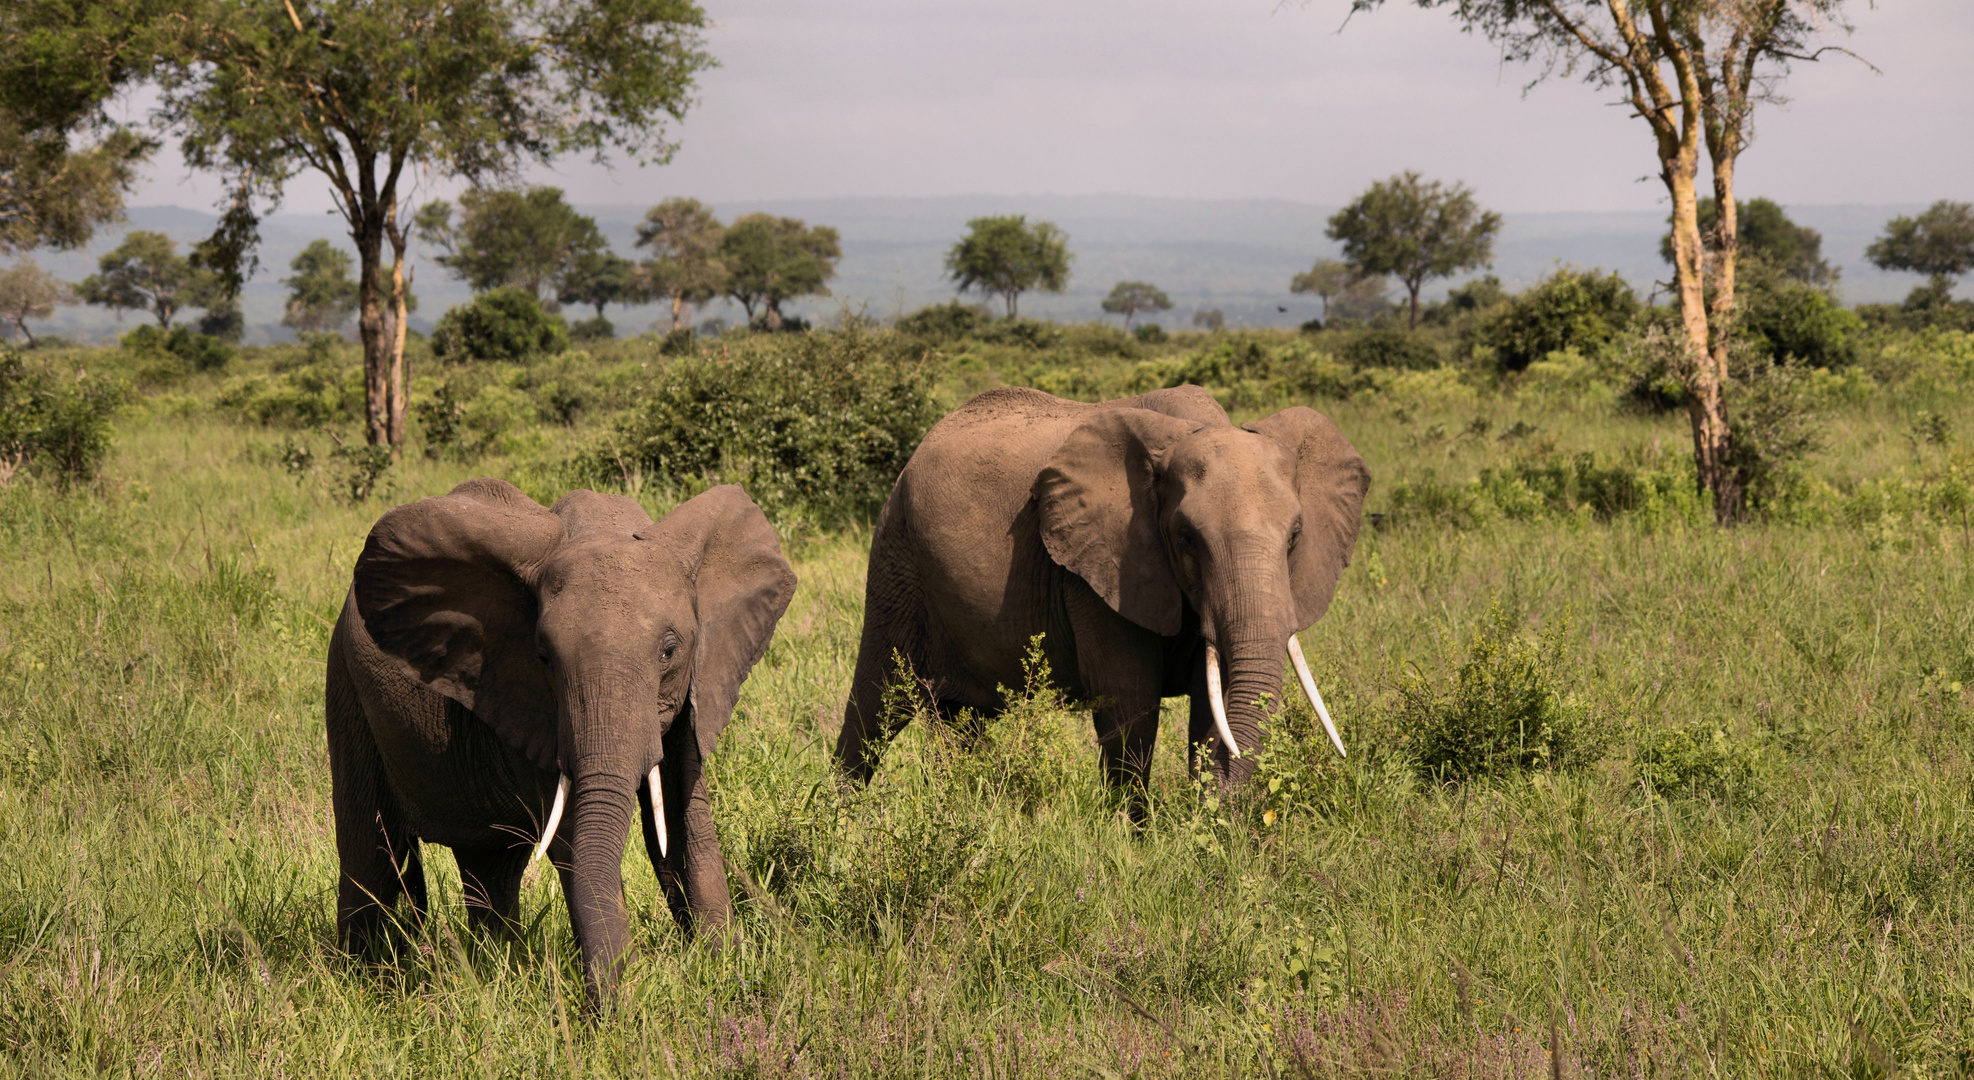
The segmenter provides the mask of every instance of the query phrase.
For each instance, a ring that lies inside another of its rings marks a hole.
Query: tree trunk
[[[366,438],[370,445],[390,445],[389,401],[390,397],[390,345],[386,327],[385,302],[382,285],[382,249],[385,231],[373,205],[358,206],[352,224],[352,238],[359,251],[359,335],[364,355]]]
[[[1017,317],[1018,313],[1018,291],[1011,290],[1005,293],[1007,318],[1011,320]]]
[[[409,278],[406,272],[406,252],[408,236],[396,223],[396,206],[390,212],[388,236],[393,252],[391,279],[392,291],[388,313],[389,333],[388,337],[389,359],[386,410],[389,442],[395,457],[401,457],[405,434],[404,428],[407,408],[406,379],[403,356],[407,330],[407,297]]]
[[[675,292],[671,294],[671,316],[672,320],[671,331],[676,332],[680,329],[683,320],[684,304],[683,293]]]
[[[1407,285],[1409,296],[1409,314],[1408,329],[1416,329],[1419,316],[1419,294],[1422,282],[1413,282],[1407,281]]]
[[[1690,140],[1682,140],[1675,154],[1662,158],[1663,175],[1673,202],[1672,244],[1674,255],[1674,288],[1678,297],[1683,338],[1684,370],[1679,373],[1688,391],[1688,414],[1693,433],[1697,483],[1702,490],[1712,492],[1717,521],[1725,525],[1739,518],[1741,486],[1728,461],[1729,429],[1724,406],[1726,335],[1717,348],[1710,328],[1703,267],[1704,249],[1698,222],[1696,184],[1697,146]]]

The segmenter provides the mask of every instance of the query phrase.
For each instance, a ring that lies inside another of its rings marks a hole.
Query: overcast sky
[[[566,159],[529,177],[567,188],[572,202],[646,204],[677,194],[719,202],[822,196],[1121,193],[1204,198],[1277,197],[1329,204],[1344,202],[1372,180],[1406,169],[1470,184],[1488,207],[1513,212],[1650,209],[1663,203],[1647,128],[1609,103],[1611,95],[1574,82],[1549,82],[1524,95],[1529,68],[1501,66],[1489,42],[1460,33],[1449,15],[1395,4],[1344,23],[1345,0],[1276,6],[1269,0],[708,0],[710,49],[722,65],[701,78],[700,101],[677,132],[682,148],[670,166],[643,168]],[[1841,55],[1797,67],[1784,86],[1792,102],[1760,111],[1756,140],[1742,160],[1738,190],[1792,204],[1927,202],[1974,196],[1974,0],[1882,0],[1876,8],[1852,3],[1856,34],[1831,36],[1882,69],[1883,75]],[[164,153],[132,204],[211,205],[219,188]],[[306,174],[293,180],[285,211],[328,209],[322,182]],[[424,183],[417,198],[457,191],[458,184]]]

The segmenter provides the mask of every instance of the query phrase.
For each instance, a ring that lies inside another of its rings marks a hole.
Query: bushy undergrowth
[[[1577,769],[1592,763],[1603,753],[1607,725],[1571,687],[1565,668],[1564,624],[1558,620],[1534,632],[1497,600],[1473,628],[1467,654],[1450,681],[1443,682],[1414,667],[1401,681],[1395,715],[1421,774],[1437,781],[1460,781],[1530,769]]]
[[[852,332],[833,336],[817,333],[784,335],[738,362],[708,355],[671,361],[655,379],[640,405],[619,423],[613,437],[587,455],[584,468],[602,481],[636,487],[648,479],[686,486],[733,482],[744,484],[756,501],[771,507],[800,507],[829,518],[873,518],[921,437],[941,413],[931,395],[931,373],[922,365],[883,354],[868,335]]]
[[[94,479],[112,446],[112,419],[131,397],[129,385],[116,377],[94,376],[82,370],[66,376],[45,365],[30,366],[20,354],[0,346],[0,488],[14,481],[24,470],[50,478],[63,489]]]
[[[441,360],[455,362],[474,360],[518,362],[541,356],[553,356],[569,348],[570,328],[560,316],[546,314],[534,293],[516,286],[482,292],[469,302],[451,309],[441,316],[431,335],[432,352]]]

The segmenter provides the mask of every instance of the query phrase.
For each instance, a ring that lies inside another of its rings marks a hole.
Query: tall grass
[[[414,453],[387,475],[388,494],[354,505],[322,474],[283,470],[280,433],[156,397],[123,421],[103,480],[84,492],[16,481],[0,497],[0,1070],[19,1075],[559,1075],[1958,1076],[1974,1051],[1974,827],[1968,823],[1974,586],[1963,528],[1920,510],[1862,521],[1828,513],[1722,531],[1684,517],[1497,516],[1468,528],[1390,520],[1366,532],[1329,615],[1304,640],[1352,754],[1339,762],[1296,706],[1260,783],[1229,799],[1194,787],[1184,771],[1183,702],[1170,702],[1142,831],[1100,783],[1090,721],[1034,681],[975,745],[915,722],[864,792],[840,791],[827,759],[858,636],[867,532],[803,529],[790,548],[802,585],[713,762],[715,815],[733,870],[741,933],[725,950],[680,938],[635,843],[625,862],[637,944],[620,1008],[596,1023],[582,1018],[579,963],[552,875],[525,893],[519,939],[493,942],[468,932],[452,860],[432,849],[433,914],[395,963],[363,967],[333,947],[334,852],[321,718],[321,657],[365,530],[383,508],[481,474],[508,475],[541,499],[561,493],[538,459],[429,460]],[[1320,403],[1356,441],[1377,477],[1372,512],[1399,481],[1463,484],[1546,437],[1560,454],[1678,453],[1684,420],[1469,388],[1427,372],[1378,393]],[[1492,609],[1526,636],[1561,641],[1543,675],[1609,728],[1596,762],[1439,786],[1411,757],[1407,685],[1452,691]],[[1839,409],[1810,476],[1837,496],[1959,468],[1956,445],[1913,436],[1917,410],[1974,433],[1974,408],[1956,385],[1901,384]]]

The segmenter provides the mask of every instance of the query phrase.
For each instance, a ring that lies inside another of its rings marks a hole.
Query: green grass
[[[277,460],[289,432],[244,426],[207,407],[220,380],[182,382],[126,416],[102,481],[73,495],[27,480],[0,490],[0,1072],[29,1075],[1067,1075],[1548,1076],[1640,1076],[1958,1076],[1974,1058],[1974,759],[1974,573],[1962,525],[1916,504],[1860,502],[1875,485],[1928,483],[1967,467],[1958,445],[1912,438],[1921,410],[1974,434],[1974,399],[1958,381],[1906,372],[1835,408],[1802,512],[1724,532],[1685,512],[1600,522],[1587,512],[1367,529],[1330,613],[1304,640],[1352,754],[1340,763],[1294,710],[1258,784],[1236,799],[1201,798],[1168,723],[1154,774],[1151,824],[1136,833],[1099,781],[1089,720],[1033,687],[982,748],[966,752],[915,723],[865,793],[840,794],[827,759],[858,636],[867,531],[786,521],[801,587],[715,759],[715,817],[737,876],[741,935],[723,952],[679,938],[635,844],[625,860],[637,944],[620,1009],[598,1024],[582,1019],[580,967],[552,875],[524,893],[525,934],[507,946],[468,933],[451,859],[431,851],[435,914],[396,964],[366,968],[333,947],[334,852],[321,718],[321,660],[356,551],[381,510],[476,475],[508,475],[541,499],[558,494],[554,462],[599,426],[533,428],[477,461],[406,459],[382,497],[349,506],[326,463],[297,477]],[[1478,389],[1445,372],[1402,377],[1344,402],[1321,402],[1370,460],[1375,512],[1398,481],[1462,484],[1549,439],[1555,451],[1679,463],[1686,425],[1524,385]],[[1495,604],[1530,630],[1567,625],[1551,678],[1608,736],[1590,767],[1436,787],[1408,757],[1405,680],[1448,688]],[[945,358],[949,396],[1020,364],[1118,382],[1133,361],[975,353]],[[602,362],[640,363],[631,344]],[[1479,415],[1490,434],[1456,438]],[[1540,430],[1503,443],[1517,421]]]

